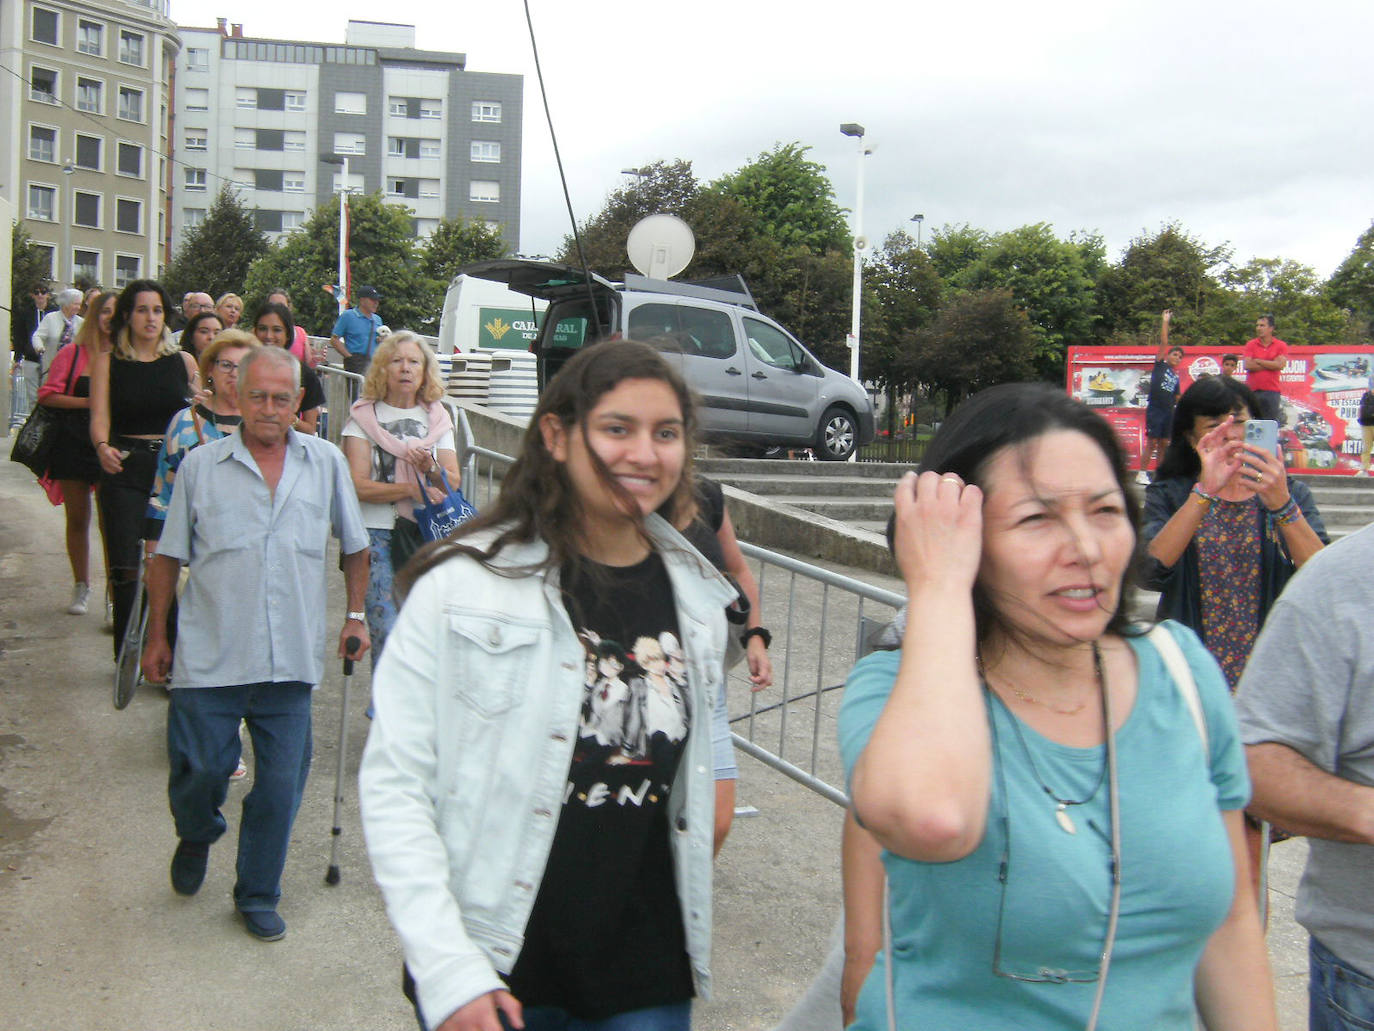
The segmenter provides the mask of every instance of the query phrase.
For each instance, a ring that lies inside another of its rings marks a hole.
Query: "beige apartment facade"
[[[139,277],[160,275],[167,253],[169,123],[175,60],[181,45],[165,0],[102,0],[21,0],[0,6],[0,61],[16,75],[0,76],[0,124],[12,144],[0,172],[0,194],[12,202],[25,231],[49,254],[50,279],[58,285],[98,285],[116,289]]]

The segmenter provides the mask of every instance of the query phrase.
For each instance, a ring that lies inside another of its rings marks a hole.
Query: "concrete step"
[[[769,475],[727,473],[707,473],[718,482],[762,495],[785,497],[800,495],[819,495],[850,498],[881,499],[890,503],[896,482],[873,478],[790,475]]]
[[[702,473],[714,479],[728,475],[801,476],[816,478],[854,478],[887,480],[894,483],[910,467],[889,463],[831,462],[817,461],[721,458],[709,457],[696,460],[695,465]]]

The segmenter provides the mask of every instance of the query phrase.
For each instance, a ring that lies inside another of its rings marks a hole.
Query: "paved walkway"
[[[7,1031],[78,1025],[94,1031],[173,1028],[240,1031],[346,1028],[409,1031],[415,1026],[399,991],[400,955],[369,872],[360,837],[352,776],[364,737],[365,668],[355,678],[349,733],[341,885],[325,886],[341,704],[337,667],[316,697],[315,765],[293,836],[280,911],[290,927],[285,941],[270,945],[251,940],[232,917],[233,844],[244,785],[234,786],[226,808],[231,831],[212,852],[207,884],[193,900],[171,893],[166,867],[175,843],[165,796],[164,695],[143,687],[127,710],[116,713],[110,702],[110,640],[97,611],[83,618],[62,614],[69,592],[60,510],[51,507],[22,467],[0,460],[0,754],[0,937],[5,953],[0,1009]],[[839,903],[839,812],[835,806],[742,756],[739,798],[759,813],[738,821],[717,865],[714,1001],[697,1007],[695,1025],[707,1031],[757,1031],[771,1027],[800,996],[823,958]],[[1291,923],[1291,893],[1302,843],[1280,846],[1275,879],[1279,895],[1270,937],[1281,978],[1285,1031],[1302,1030],[1302,934]],[[832,748],[833,726],[825,725],[821,737]]]

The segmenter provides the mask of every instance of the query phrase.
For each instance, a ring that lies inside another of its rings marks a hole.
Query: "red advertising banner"
[[[1356,346],[1338,349],[1292,345],[1280,377],[1283,400],[1280,424],[1280,438],[1289,472],[1353,475],[1358,469],[1363,440],[1356,417],[1360,400],[1374,371],[1374,346]],[[1133,469],[1138,467],[1145,447],[1145,412],[1156,351],[1130,348],[1081,346],[1068,349],[1067,389],[1071,395],[1099,411],[1116,430]],[[1221,356],[1240,350],[1188,346],[1177,370],[1180,378],[1180,395],[1197,379],[1221,373]],[[1235,378],[1245,381],[1243,367]]]

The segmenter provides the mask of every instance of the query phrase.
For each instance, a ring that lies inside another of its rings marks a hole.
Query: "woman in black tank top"
[[[155,475],[157,456],[170,418],[185,406],[199,384],[195,361],[176,346],[164,320],[172,304],[164,289],[152,280],[138,280],[128,285],[118,297],[113,324],[114,350],[95,359],[91,366],[91,437],[102,471],[98,502],[106,545],[114,616],[114,648],[116,661],[133,604],[145,514]]]

